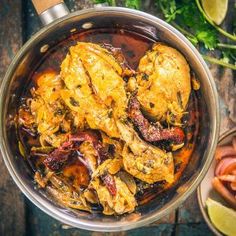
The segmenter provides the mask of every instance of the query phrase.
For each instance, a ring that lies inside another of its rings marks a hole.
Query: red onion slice
[[[225,157],[232,156],[230,157],[234,156],[236,159],[236,150],[231,146],[219,146],[216,148],[215,157],[216,160],[220,160]]]
[[[236,171],[236,162],[233,162],[231,163],[227,166],[226,167],[224,171],[221,173],[225,175],[226,174],[232,174],[233,171]],[[234,173],[233,175],[235,175]]]
[[[215,175],[217,176],[227,174],[233,171],[236,167],[236,158],[234,157],[226,157],[228,158],[223,158],[217,165],[215,171]]]
[[[236,151],[236,137],[234,137],[232,141],[232,144],[235,151]]]
[[[231,189],[234,191],[236,191],[236,182],[232,182],[230,185]]]
[[[219,179],[223,181],[231,182],[235,182],[236,184],[236,176],[234,175],[222,175],[217,177],[219,178]]]
[[[217,177],[213,177],[215,178],[213,179],[212,184],[214,188],[228,203],[236,210],[236,199],[234,195],[227,189]]]

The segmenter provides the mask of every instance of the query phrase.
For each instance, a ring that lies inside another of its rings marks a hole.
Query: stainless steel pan
[[[12,177],[18,186],[27,197],[37,206],[48,214],[62,222],[80,228],[95,231],[118,231],[132,229],[155,221],[174,210],[195,190],[207,171],[211,162],[218,138],[219,128],[219,105],[215,85],[207,66],[198,52],[186,38],[179,32],[171,26],[163,21],[151,15],[138,11],[123,8],[107,7],[97,8],[75,12],[70,14],[62,1],[38,0],[34,0],[35,7],[44,25],[44,27],[29,40],[21,49],[17,54],[11,64],[4,78],[1,89],[0,98],[0,132],[1,138],[0,142],[1,150],[5,163]],[[14,122],[17,107],[24,85],[29,81],[29,75],[37,62],[44,54],[47,49],[54,46],[60,41],[68,37],[75,31],[79,32],[89,28],[97,29],[102,28],[117,28],[134,31],[145,35],[154,39],[159,39],[166,42],[179,50],[184,54],[201,83],[201,88],[198,96],[200,111],[201,109],[199,138],[190,162],[176,188],[169,191],[162,196],[141,207],[134,213],[117,217],[94,214],[66,209],[60,206],[55,202],[42,190],[36,189],[33,180],[33,176],[30,169],[19,153],[18,148],[18,144]]]

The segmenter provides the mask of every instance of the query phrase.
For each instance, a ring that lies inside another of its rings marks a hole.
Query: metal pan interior
[[[194,191],[206,172],[210,164],[216,144],[219,128],[217,124],[219,123],[219,109],[215,86],[207,67],[196,50],[180,33],[164,22],[147,14],[131,10],[119,8],[104,8],[99,9],[87,10],[67,16],[44,28],[31,39],[20,51],[12,63],[4,79],[1,90],[1,115],[0,119],[1,147],[5,162],[14,180],[27,197],[39,207],[47,213],[59,220],[71,225],[85,229],[100,231],[110,231],[125,230],[137,227],[154,221],[167,214],[173,210],[189,196]],[[194,72],[195,72],[201,83],[201,88],[198,95],[200,118],[200,127],[199,134],[195,148],[189,164],[177,185],[172,189],[161,195],[156,199],[138,208],[136,212],[131,214],[117,217],[94,214],[66,209],[51,200],[43,190],[36,189],[33,180],[33,176],[31,170],[24,160],[19,156],[18,143],[14,121],[20,98],[30,75],[47,50],[49,50],[63,40],[70,36],[75,32],[82,32],[88,30],[101,28],[110,29],[119,29],[131,31],[141,34],[156,41],[157,40],[163,41],[176,48],[184,54]]]

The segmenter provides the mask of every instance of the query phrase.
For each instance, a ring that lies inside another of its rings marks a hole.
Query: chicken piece
[[[37,90],[35,93],[40,96],[45,100],[47,101],[50,100],[51,102],[59,99],[60,95],[58,91],[62,88],[62,79],[61,81],[60,76],[57,75],[55,71],[51,71],[49,70],[50,71],[46,71],[39,75],[36,79]]]
[[[92,87],[94,93],[103,104],[104,102],[107,106],[111,106],[113,101],[115,106],[124,106],[121,108],[125,109],[127,101],[125,89],[125,83],[121,76],[123,71],[122,67],[118,63],[109,51],[103,48],[98,45],[90,43],[77,43],[76,50],[79,55],[85,69],[89,77]]]
[[[148,144],[139,138],[138,134],[136,133],[130,125],[125,124],[121,121],[117,121],[117,125],[120,132],[121,137],[126,143],[123,150],[123,162],[125,170],[132,175],[137,178],[141,180],[150,184],[154,183],[158,181],[162,181],[164,180],[171,184],[174,180],[174,165],[172,153],[168,153],[152,145]]]
[[[67,105],[73,111],[77,112],[77,116],[81,117],[81,120],[86,120],[89,126],[93,129],[99,129],[103,131],[108,135],[112,137],[119,137],[119,133],[115,123],[115,118],[125,116],[125,109],[127,106],[127,98],[126,96],[124,82],[121,76],[122,74],[122,68],[109,51],[95,44],[79,42],[77,45],[70,48],[70,52],[66,57],[61,66],[61,76],[64,81],[67,88],[62,91],[61,95]]]
[[[151,117],[155,120],[166,121],[175,125],[179,124],[180,126],[182,116],[186,108],[189,98],[191,90],[190,75],[190,69],[186,60],[180,52],[169,46],[159,43],[158,43],[153,46],[152,50],[147,52],[145,56],[141,58],[138,68],[137,82],[138,84],[138,92],[137,97],[142,106],[143,110]]]
[[[118,177],[114,176],[114,178],[116,189],[116,194],[114,195],[111,194],[106,186],[102,185],[102,182],[97,178],[93,181],[92,182],[92,187],[96,190],[99,201],[102,205],[104,209],[103,208],[103,213],[107,215],[117,214],[120,215],[125,213],[129,213],[134,211],[134,210],[137,205],[134,195],[129,189],[125,183]]]

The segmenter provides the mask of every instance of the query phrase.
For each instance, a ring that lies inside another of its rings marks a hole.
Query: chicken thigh
[[[85,119],[91,129],[99,129],[101,130],[111,137],[119,137],[119,133],[114,120],[115,118],[119,118],[125,115],[125,109],[127,106],[127,100],[124,81],[121,76],[123,71],[123,69],[109,51],[96,44],[79,42],[77,45],[70,48],[70,52],[66,57],[61,66],[61,76],[67,88],[61,91],[61,95],[65,102],[71,110],[76,112],[78,117],[80,117],[80,123],[82,123]]]
[[[171,47],[160,43],[158,43],[153,46],[152,50],[147,52],[146,55],[141,58],[138,68],[137,82],[138,86],[138,92],[137,97],[144,111],[155,120],[163,121],[167,120],[168,122],[176,125],[180,124],[182,116],[186,108],[191,90],[190,75],[190,69],[188,63],[181,53]]]
[[[154,183],[158,181],[162,181],[164,180],[169,183],[172,183],[174,179],[174,165],[172,153],[167,153],[163,150],[159,149],[159,148],[147,143],[139,138],[138,134],[134,131],[131,125],[125,124],[122,122],[118,121],[117,124],[119,130],[122,138],[126,143],[122,153],[123,157],[123,162],[125,170],[133,176],[141,180],[150,184]]]

